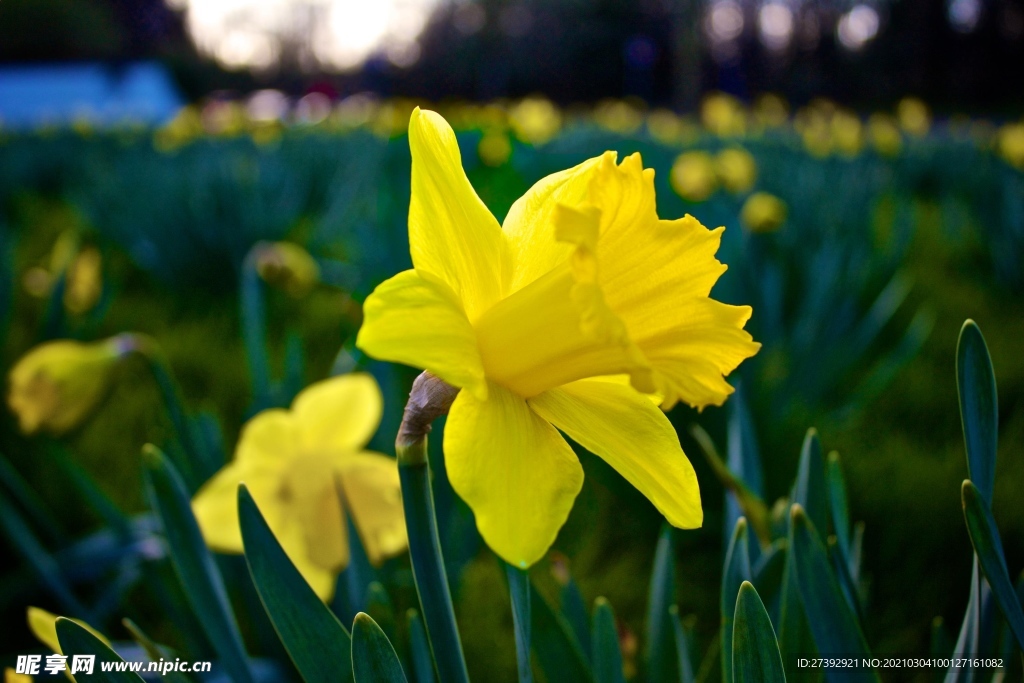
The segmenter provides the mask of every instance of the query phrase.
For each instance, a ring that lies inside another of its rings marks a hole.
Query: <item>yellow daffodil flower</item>
[[[383,455],[362,450],[379,425],[383,403],[380,390],[372,376],[362,373],[336,377],[311,385],[297,396],[290,410],[273,409],[260,412],[243,427],[234,460],[207,482],[193,498],[193,510],[208,546],[225,554],[244,552],[237,511],[237,488],[244,481],[285,552],[317,594],[327,601],[333,594],[336,575],[350,562],[345,513],[350,513],[371,563],[376,564],[407,549],[407,541],[396,460]],[[344,495],[344,505],[339,496],[339,486]]]
[[[721,137],[731,137],[744,135],[746,131],[746,121],[747,115],[741,102],[734,97],[723,93],[712,93],[705,97],[701,104],[701,120],[707,130]]]
[[[1024,123],[1013,123],[1004,125],[1000,130],[998,136],[998,149],[1001,156],[1011,165],[1020,170],[1024,171]]]
[[[599,103],[595,108],[593,114],[594,121],[601,127],[609,131],[620,134],[632,134],[643,124],[643,115],[638,107],[631,102],[620,100],[606,100]]]
[[[886,157],[895,157],[901,151],[903,142],[902,135],[895,119],[887,114],[876,113],[870,116],[868,122],[868,132],[872,145],[879,154]]]
[[[508,113],[508,122],[517,138],[523,142],[539,146],[548,142],[557,134],[562,125],[562,114],[556,105],[544,98],[533,97],[522,100],[511,108]]]
[[[288,242],[259,243],[256,248],[256,269],[261,278],[269,284],[282,289],[294,298],[301,298],[310,292],[320,280],[320,269],[315,259],[301,246]]]
[[[751,195],[745,202],[741,210],[740,217],[741,222],[750,232],[761,233],[775,232],[784,222],[787,216],[787,206],[781,199],[767,192],[758,192]]]
[[[27,621],[29,629],[38,640],[57,654],[62,654],[56,630],[56,621],[58,616],[43,609],[30,606],[27,610]],[[111,642],[103,635],[83,621],[76,619],[71,620],[81,626],[109,647]]]
[[[10,372],[9,379],[8,405],[18,418],[20,429],[28,435],[43,430],[59,435],[76,427],[96,408],[109,389],[112,370],[119,359],[137,348],[136,338],[131,335],[119,335],[99,342],[86,343],[70,340],[59,340],[45,343],[31,350],[17,362]]]
[[[9,668],[5,668],[4,677],[4,683],[33,683],[33,677],[30,675],[17,673],[15,669]]]
[[[90,246],[84,248],[77,254],[68,267],[66,274],[64,297],[64,306],[70,312],[76,314],[82,314],[92,309],[98,302],[102,293],[102,257],[100,252],[97,248]]]
[[[714,161],[708,153],[701,151],[689,151],[682,154],[677,157],[670,172],[670,184],[674,191],[683,198],[693,202],[702,202],[712,195],[717,188],[718,181]]]
[[[918,98],[906,97],[899,102],[897,108],[897,116],[901,128],[910,135],[917,137],[924,137],[928,132],[931,125],[931,114],[927,105]]]
[[[499,167],[506,163],[510,157],[512,152],[512,146],[507,134],[498,130],[492,130],[485,133],[482,137],[478,145],[478,153],[482,162],[488,166],[493,167]]]
[[[675,527],[699,528],[703,518],[697,480],[669,420],[648,396],[658,394],[668,408],[680,400],[694,406],[720,405],[733,390],[722,377],[760,348],[743,329],[752,309],[726,305],[709,298],[709,291],[726,267],[715,259],[722,229],[708,230],[692,217],[660,221],[655,210],[654,173],[634,154],[618,164],[612,151],[541,180],[512,206],[502,227],[479,198],[463,171],[455,133],[437,113],[416,110],[410,121],[412,172],[409,236],[414,268],[383,282],[368,298],[356,346],[377,358],[424,368],[460,390],[450,410],[444,433],[446,468],[454,489],[473,510],[483,539],[506,561],[521,568],[537,562],[552,544],[582,486],[583,470],[560,431],[604,459],[644,494]]]
[[[748,192],[755,184],[757,177],[757,165],[752,155],[743,148],[727,148],[718,153],[715,158],[715,170],[719,180],[724,188],[731,193],[740,194]]]

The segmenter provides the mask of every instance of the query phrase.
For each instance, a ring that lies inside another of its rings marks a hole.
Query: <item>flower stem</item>
[[[468,683],[469,679],[457,626],[440,544],[427,455],[427,434],[434,419],[446,413],[458,390],[427,373],[423,373],[415,380],[396,443],[396,448],[413,572],[422,614],[439,679],[445,683]]]

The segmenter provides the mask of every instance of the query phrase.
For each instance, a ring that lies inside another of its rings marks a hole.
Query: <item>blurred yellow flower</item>
[[[868,121],[868,131],[872,146],[880,155],[888,157],[894,157],[900,153],[903,144],[902,135],[895,119],[887,114],[876,113],[871,115]]]
[[[666,109],[656,109],[647,116],[647,130],[653,138],[664,145],[674,145],[690,143],[697,139],[699,131],[694,121],[685,119]]]
[[[787,103],[782,97],[770,93],[759,96],[754,104],[753,113],[756,123],[763,128],[781,128],[788,122],[789,109]]]
[[[498,167],[506,163],[510,157],[512,152],[512,146],[507,134],[498,130],[490,130],[483,135],[478,145],[478,153],[481,160],[485,165],[492,167]]]
[[[837,110],[833,115],[830,123],[831,127],[832,143],[835,149],[841,154],[848,157],[853,157],[859,154],[863,147],[863,128],[860,118],[851,112],[843,110]]]
[[[70,312],[76,314],[82,314],[92,309],[98,302],[102,293],[102,257],[100,252],[97,248],[89,246],[82,249],[73,259],[66,272],[64,296],[63,302],[66,309]]]
[[[296,299],[308,294],[320,280],[320,268],[315,259],[302,247],[294,243],[281,241],[282,242],[261,242],[256,245],[256,269],[261,278],[270,285],[280,288]]]
[[[33,677],[27,674],[21,674],[14,671],[16,670],[9,667],[4,670],[4,683],[33,683]]]
[[[1013,123],[1004,125],[999,131],[998,136],[998,150],[1000,155],[1011,165],[1020,170],[1024,171],[1024,123]]]
[[[639,108],[630,102],[621,100],[606,100],[599,103],[594,109],[593,118],[600,127],[619,134],[630,134],[636,131],[643,122],[643,116]]]
[[[745,149],[735,147],[722,150],[715,156],[715,171],[722,186],[728,191],[735,194],[747,193],[755,184],[757,177],[757,165],[752,155]]]
[[[905,97],[897,104],[897,116],[901,129],[910,135],[917,137],[924,137],[928,132],[931,125],[931,114],[926,104],[918,98],[910,97]]]
[[[20,429],[28,435],[43,430],[59,435],[75,428],[96,408],[109,389],[112,372],[118,360],[138,347],[133,335],[119,335],[102,341],[86,343],[70,340],[61,340],[44,343],[31,350],[16,363],[9,375],[8,405],[18,418]]]
[[[62,654],[56,630],[56,621],[59,616],[40,608],[31,606],[27,610],[27,624],[34,637],[55,653]],[[81,626],[105,644],[110,646],[110,640],[83,621],[76,619],[71,620]]]
[[[717,177],[714,161],[708,153],[701,151],[690,151],[682,154],[677,157],[670,172],[670,184],[675,192],[683,198],[693,202],[702,202],[712,195],[717,188]]]
[[[531,97],[523,100],[510,108],[508,114],[509,124],[517,138],[523,142],[535,145],[543,145],[552,139],[559,131],[562,125],[562,115],[558,107],[547,99],[536,97]]]
[[[743,329],[751,308],[725,305],[709,298],[709,290],[726,267],[715,259],[722,228],[710,232],[690,215],[676,221],[657,218],[653,174],[634,154],[618,165],[613,151],[542,179],[512,206],[502,227],[479,198],[462,169],[460,152],[452,128],[436,113],[416,110],[409,124],[413,175],[408,235],[414,267],[382,283],[366,300],[357,346],[373,357],[423,368],[461,390],[451,407],[444,432],[445,466],[454,489],[473,510],[483,539],[507,562],[523,568],[539,560],[552,544],[582,486],[583,470],[560,431],[607,461],[648,498],[673,526],[691,528],[702,525],[702,511],[696,477],[666,416],[647,395],[659,394],[667,408],[680,400],[697,407],[721,404],[733,390],[723,377],[760,348]]]
[[[705,97],[701,105],[701,120],[707,130],[721,137],[731,137],[743,135],[746,131],[746,112],[739,100],[723,93],[713,93]]]
[[[162,152],[171,152],[191,142],[204,134],[202,118],[200,111],[197,107],[190,105],[182,108],[169,123],[158,129],[154,135],[153,142],[155,148]]]
[[[786,204],[776,196],[766,192],[756,192],[746,200],[741,210],[740,217],[741,222],[745,228],[754,233],[766,233],[776,231],[785,221],[788,212]]]
[[[349,564],[346,513],[350,514],[371,562],[376,564],[407,549],[407,540],[396,460],[363,449],[379,425],[383,403],[380,390],[372,376],[361,373],[332,378],[309,386],[296,397],[290,410],[274,409],[261,412],[244,425],[234,459],[197,491],[192,507],[207,544],[218,552],[241,553],[243,549],[237,509],[238,484],[245,483],[285,552],[319,596],[327,601],[333,594],[336,575]]]

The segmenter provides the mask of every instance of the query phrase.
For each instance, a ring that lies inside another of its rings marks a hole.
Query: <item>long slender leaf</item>
[[[679,615],[678,606],[674,605],[670,608],[670,616],[672,620],[678,663],[678,683],[695,683],[695,670],[693,658],[693,639],[691,629],[685,625]]]
[[[174,568],[182,587],[208,638],[222,661],[223,666],[236,683],[252,683],[253,679],[246,654],[234,615],[231,610],[222,578],[206,545],[191,509],[190,500],[183,481],[165,456],[153,446],[148,446],[143,450],[144,475],[150,504],[161,520]]]
[[[784,683],[785,675],[780,651],[773,627],[763,604],[756,590],[750,582],[744,581],[739,589],[735,609],[732,640],[734,681],[738,683]]]
[[[820,441],[816,429],[810,428],[807,432],[802,446],[797,475],[791,496],[791,501],[801,505],[815,527],[823,532],[827,531],[829,518],[828,493],[829,489],[826,483],[825,472],[825,464]]]
[[[869,649],[855,615],[847,603],[830,565],[825,547],[811,521],[800,505],[793,505],[791,512],[790,546],[796,581],[807,616],[807,621],[819,653],[823,656],[840,655],[855,657],[870,657]],[[877,673],[866,669],[851,670],[842,680],[863,681],[879,681]]]
[[[668,609],[675,604],[675,564],[673,534],[672,528],[666,524],[662,529],[656,548],[648,596],[648,609],[646,619],[647,642],[645,648],[645,658],[647,677],[653,681],[669,681],[674,677],[677,666],[674,654],[674,641],[671,622]]]
[[[568,560],[563,559],[552,563],[552,572],[558,582],[562,584],[559,593],[559,601],[560,611],[572,628],[584,652],[591,653],[591,630],[588,613],[580,589],[569,571]]]
[[[529,575],[527,571],[503,562],[509,586],[517,658],[518,680],[522,683],[532,683],[533,678],[530,658],[531,644],[531,608]]]
[[[125,618],[122,623],[135,641],[145,652],[152,662],[158,662],[165,659],[172,659],[173,655],[165,648],[156,643],[136,624],[132,620]],[[173,683],[190,683],[191,679],[182,672],[170,671],[162,675],[164,680]]]
[[[142,679],[135,673],[124,671],[103,671],[102,664],[106,663],[115,664],[124,662],[113,650],[94,635],[72,620],[60,617],[56,620],[56,631],[62,652],[70,654],[95,655],[95,660],[93,673],[87,677],[80,674],[80,678],[99,683],[141,683]],[[69,669],[74,662],[69,658]]]
[[[538,662],[548,681],[570,681],[582,683],[594,683],[594,677],[586,656],[567,622],[536,589],[531,582],[531,634],[533,650]]]
[[[595,600],[592,633],[593,652],[592,656],[594,679],[596,683],[625,683],[623,662],[614,612],[609,602],[604,597],[599,597]]]
[[[4,493],[0,491],[0,529],[18,553],[33,570],[41,583],[59,600],[63,608],[69,612],[88,617],[89,613],[75,595],[62,572],[59,564],[36,537],[18,511],[8,502]]]
[[[347,631],[311,588],[283,550],[261,513],[244,483],[239,487],[238,496],[239,519],[248,567],[261,601],[286,650],[306,683],[325,683],[346,680],[351,671],[351,640]]]
[[[991,360],[983,335],[973,320],[968,319],[962,326],[957,347],[957,383],[963,429],[970,477],[987,504],[991,505],[995,477],[998,431],[998,409],[996,383]]]
[[[408,683],[397,655],[390,641],[377,624],[366,613],[358,613],[353,623],[351,652],[352,670],[355,683]]]
[[[737,595],[743,583],[751,581],[752,576],[748,550],[748,536],[746,518],[740,517],[736,523],[725,558],[720,600],[722,667],[723,681],[733,681],[733,652],[732,648],[733,626],[733,618],[736,608]]]
[[[974,657],[979,653],[980,611],[981,604],[980,575],[980,564],[976,553],[973,560],[970,594],[968,603],[956,644],[952,653],[954,657]],[[971,683],[974,679],[974,667],[965,667],[951,666],[947,671],[944,683]]]
[[[407,612],[407,629],[409,642],[412,676],[415,683],[435,683],[434,665],[431,656],[424,627],[417,611],[410,608]]]
[[[981,567],[993,591],[997,602],[1019,645],[1024,649],[1024,614],[1014,588],[1006,562],[1001,539],[993,516],[980,490],[969,480],[964,480],[962,487],[962,499],[965,518],[971,540]]]

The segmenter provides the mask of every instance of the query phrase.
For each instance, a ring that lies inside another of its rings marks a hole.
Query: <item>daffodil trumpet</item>
[[[435,419],[447,413],[460,390],[425,371],[414,382],[396,441],[396,451],[412,568],[423,619],[440,680],[456,683],[468,683],[468,675],[440,545],[427,452],[427,436]]]

